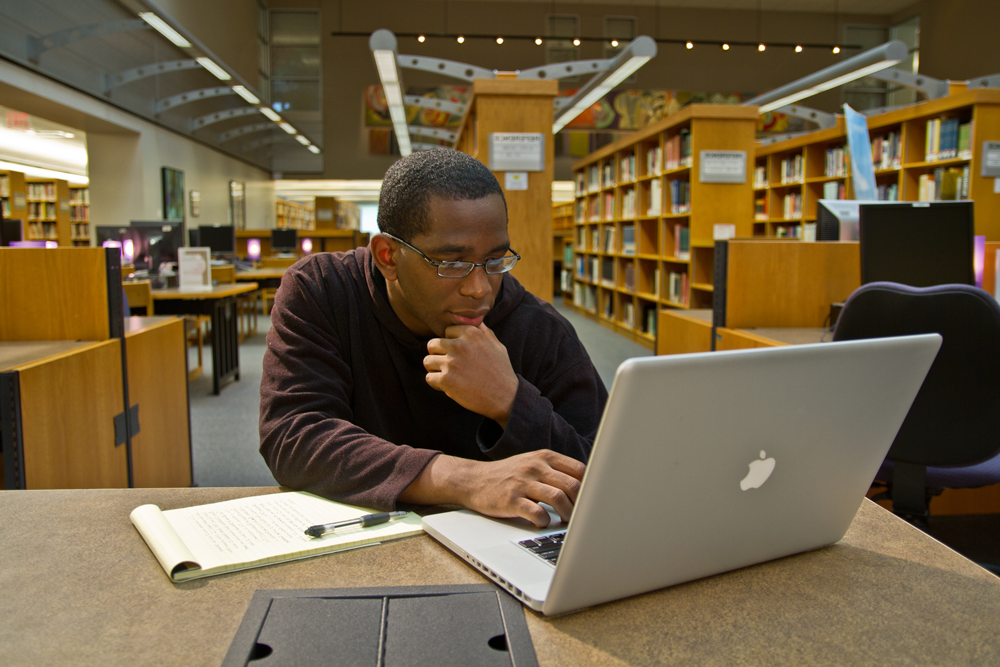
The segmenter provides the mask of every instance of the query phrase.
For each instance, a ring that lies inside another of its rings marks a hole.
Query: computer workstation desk
[[[525,611],[539,665],[766,664],[976,664],[1000,653],[1000,579],[868,501],[863,502],[844,540],[832,546],[554,618]],[[0,612],[0,639],[6,665],[136,665],[141,664],[220,665],[255,590],[484,583],[484,577],[425,534],[381,545],[178,584],[171,583],[128,517],[139,504],[154,503],[164,510],[274,492],[277,488],[191,488],[75,491],[0,492],[0,583],[5,593]]]
[[[209,291],[191,291],[174,288],[153,290],[152,294],[155,305],[155,312],[159,315],[206,315],[210,317],[213,366],[213,393],[219,395],[223,382],[239,379],[239,318],[237,304],[237,296],[258,290],[257,282],[216,284]]]

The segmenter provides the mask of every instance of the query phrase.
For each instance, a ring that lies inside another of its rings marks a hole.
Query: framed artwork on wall
[[[166,167],[161,167],[163,198],[163,218],[167,220],[185,220],[184,195],[184,175],[182,171]]]
[[[245,183],[234,181],[230,181],[230,221],[235,229],[241,230],[246,228],[246,210]]]

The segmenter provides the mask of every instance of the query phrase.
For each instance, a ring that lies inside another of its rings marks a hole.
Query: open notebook
[[[351,527],[317,538],[306,536],[304,530],[313,525],[344,521],[367,515],[371,510],[338,503],[304,492],[287,492],[252,497],[186,508],[162,511],[155,505],[141,505],[131,513],[130,518],[171,580],[178,582],[373,545],[422,532],[420,517],[412,513],[401,519],[371,527]]]

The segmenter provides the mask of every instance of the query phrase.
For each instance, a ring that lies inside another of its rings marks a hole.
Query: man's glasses
[[[477,263],[466,261],[450,261],[436,262],[415,247],[399,238],[384,232],[380,233],[404,245],[419,254],[422,258],[435,267],[439,276],[447,278],[462,278],[468,275],[478,266],[482,266],[487,274],[501,274],[512,270],[520,258],[520,255],[511,249],[508,249],[511,254],[500,258],[490,259],[482,263]]]

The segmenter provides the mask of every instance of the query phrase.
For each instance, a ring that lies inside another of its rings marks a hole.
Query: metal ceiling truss
[[[788,105],[775,110],[775,112],[784,114],[809,121],[817,124],[820,129],[830,128],[836,126],[836,116],[832,114],[807,107],[796,105]]]
[[[104,94],[109,94],[113,89],[147,77],[170,72],[201,68],[201,64],[193,59],[186,59],[154,63],[111,74],[104,74]]]
[[[971,90],[982,88],[1000,88],[1000,74],[995,74],[976,78],[968,80],[968,89]]]
[[[185,104],[215,97],[230,95],[235,95],[236,93],[232,88],[224,86],[189,91],[156,101],[154,108],[154,113],[158,115],[165,111],[172,109]]]
[[[258,148],[285,141],[293,141],[293,136],[283,132],[275,132],[272,136],[264,137],[250,141],[240,146],[240,152],[243,153]]]
[[[234,118],[260,113],[260,110],[256,107],[241,107],[217,112],[206,115],[190,120],[190,132],[194,131],[215,123]]]
[[[264,122],[245,125],[232,129],[222,133],[217,136],[217,142],[221,144],[235,138],[271,129],[277,129],[273,122]]]
[[[472,81],[478,78],[495,78],[496,71],[476,66],[443,59],[411,55],[397,54],[397,62],[400,67],[438,73],[451,77],[468,81]]]
[[[558,79],[589,74],[595,74],[608,69],[614,59],[599,59],[597,60],[585,60],[555,63],[519,71],[517,75],[517,79]]]
[[[447,113],[460,115],[464,114],[465,106],[462,104],[436,98],[407,95],[403,96],[404,104],[409,106],[413,106],[442,111]]]
[[[58,48],[83,39],[120,32],[152,29],[143,19],[134,19],[94,24],[59,31],[38,37],[27,36],[27,52],[29,61],[37,65],[41,54],[51,49]]]
[[[936,99],[947,96],[949,92],[949,82],[903,70],[889,68],[868,74],[870,78],[897,84],[923,92],[929,99]]]

